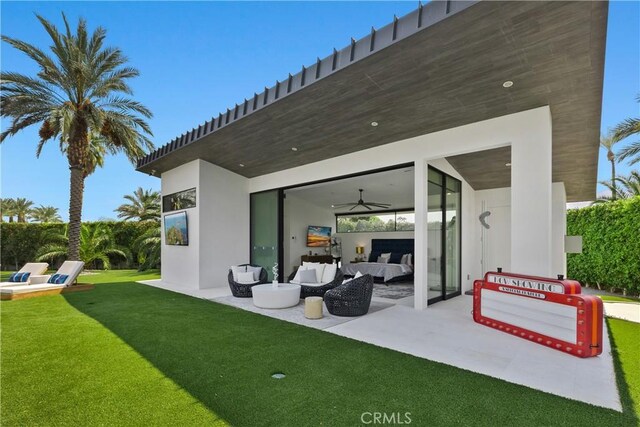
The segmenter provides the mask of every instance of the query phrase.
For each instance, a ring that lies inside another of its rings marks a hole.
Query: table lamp
[[[357,260],[361,260],[363,258],[360,256],[364,254],[364,246],[356,246],[356,254],[358,254]]]

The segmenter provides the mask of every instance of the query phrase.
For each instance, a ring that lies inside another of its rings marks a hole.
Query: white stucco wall
[[[199,243],[201,234],[200,225],[200,193],[199,189],[200,177],[200,159],[185,164],[162,174],[161,181],[161,195],[167,195],[196,187],[196,208],[186,209],[187,215],[189,246],[173,246],[165,244],[164,231],[164,220],[162,225],[161,270],[161,277],[163,282],[180,287],[198,290],[200,273],[199,252]]]
[[[227,286],[226,276],[230,265],[248,262],[249,256],[249,204],[248,179],[202,160],[195,160],[162,174],[161,193],[166,195],[196,187],[196,208],[186,209],[188,222],[189,246],[174,246],[166,245],[164,239],[164,225],[162,229],[161,281],[179,287],[194,289]]]
[[[567,210],[566,193],[564,183],[552,183],[552,242],[551,277],[561,274],[566,277],[566,255],[564,245],[564,237],[566,234],[566,214]]]

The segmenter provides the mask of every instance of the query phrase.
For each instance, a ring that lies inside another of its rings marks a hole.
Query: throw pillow
[[[308,267],[304,266],[299,266],[294,277],[290,282],[293,283],[297,284],[301,283],[300,278],[300,273],[303,271],[308,269]]]
[[[233,274],[233,280],[236,282],[238,282],[238,273],[247,271],[246,266],[231,266],[232,276]]]
[[[47,283],[52,284],[64,284],[68,278],[69,277],[68,275],[60,274],[54,274],[48,279]]]
[[[402,255],[401,253],[392,253],[389,259],[389,263],[395,264],[399,264],[401,263]]]
[[[384,258],[390,258],[392,254],[393,253],[381,253],[380,256]]]
[[[400,264],[407,264],[407,262],[408,254],[404,254],[401,259]]]
[[[16,272],[11,275],[9,279],[9,282],[19,283],[23,283],[27,282],[29,278],[31,273],[29,272]]]
[[[247,272],[251,272],[253,273],[254,281],[258,281],[260,280],[260,276],[262,269],[262,267],[258,266],[247,266],[246,269]]]
[[[300,272],[300,282],[303,283],[318,283],[316,275],[316,271],[313,269],[307,269],[309,270],[304,270]]]
[[[238,278],[237,283],[246,284],[252,284],[257,282],[254,278],[254,273],[250,271],[246,272],[239,272],[238,274]]]
[[[355,276],[352,278],[350,278],[343,280],[342,284],[345,284],[356,278],[362,277],[364,275],[359,271],[357,271]]]
[[[382,263],[387,264],[389,262],[389,258],[384,257],[380,256],[379,258],[378,256],[377,263]]]
[[[337,272],[337,264],[325,264],[321,280],[319,281],[322,283],[328,283],[334,280]]]
[[[325,264],[318,263],[304,262],[303,261],[303,266],[308,266],[306,267],[315,269],[316,273],[316,283],[317,283],[321,282]]]
[[[413,266],[413,264],[412,260],[413,254],[408,254],[407,260],[407,264],[411,266]]]

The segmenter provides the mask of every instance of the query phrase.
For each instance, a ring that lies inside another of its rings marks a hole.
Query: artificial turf
[[[91,277],[98,286],[90,291],[0,303],[2,326],[0,409],[3,425],[199,425],[230,424],[244,426],[360,425],[363,412],[410,413],[412,425],[608,425],[638,425],[640,374],[637,369],[639,325],[609,319],[617,351],[623,389],[623,413],[591,406],[456,368],[229,307],[135,283],[136,272],[113,273]],[[275,371],[287,374],[283,380],[270,378]]]

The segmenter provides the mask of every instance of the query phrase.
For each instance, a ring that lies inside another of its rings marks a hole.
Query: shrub
[[[567,214],[567,235],[581,235],[583,239],[583,254],[569,254],[567,260],[568,276],[585,284],[596,285],[606,289],[617,289],[636,294],[640,292],[640,196],[634,198],[599,204],[576,210],[570,210]]]
[[[3,270],[12,270],[19,269],[25,262],[33,262],[39,249],[47,243],[47,235],[64,233],[65,224],[60,223],[50,224],[22,223],[0,223],[0,262]],[[111,268],[117,269],[137,267],[138,254],[134,250],[134,241],[150,229],[160,227],[157,223],[146,222],[114,221],[102,221],[98,222],[89,222],[85,223],[88,227],[95,228],[97,224],[102,224],[110,229],[116,245],[131,249],[133,255],[129,261],[124,260],[120,257],[111,257]]]

